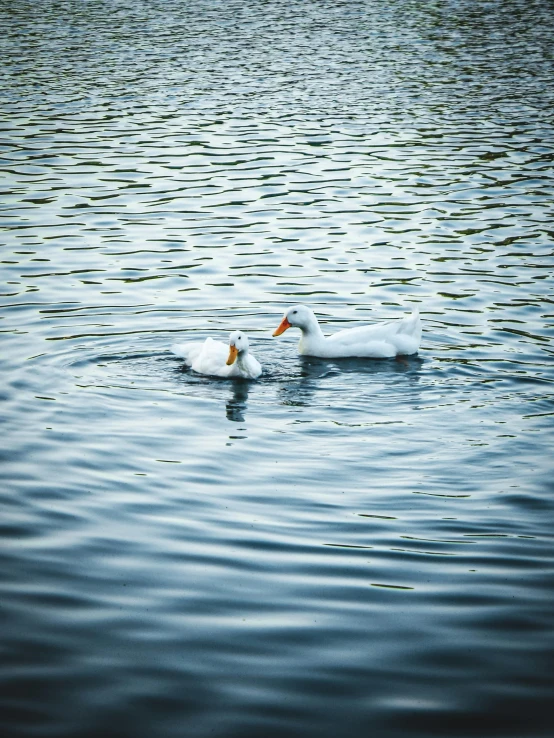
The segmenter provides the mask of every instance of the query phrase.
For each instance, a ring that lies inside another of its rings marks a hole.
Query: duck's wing
[[[207,338],[205,342],[201,345],[201,350],[190,363],[193,370],[199,373],[215,376],[228,376],[230,368],[226,363],[229,353],[229,346],[222,342]]]
[[[185,359],[189,366],[200,353],[204,344],[201,342],[185,342],[187,343],[176,344],[172,345],[170,349],[172,353],[181,358]]]
[[[400,320],[383,322],[372,325],[342,330],[332,335],[326,340],[333,349],[344,352],[353,352],[349,355],[364,356],[389,357],[398,354],[412,354],[418,350],[421,337],[421,325],[418,312],[416,311],[410,315]]]

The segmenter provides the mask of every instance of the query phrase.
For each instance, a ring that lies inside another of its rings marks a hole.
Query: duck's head
[[[298,327],[305,330],[309,328],[316,320],[314,314],[311,309],[304,305],[295,305],[287,310],[280,324],[274,332],[272,336],[278,336],[291,327]]]
[[[229,337],[229,354],[226,364],[230,365],[234,363],[238,355],[247,351],[249,347],[248,337],[242,331],[233,331]]]

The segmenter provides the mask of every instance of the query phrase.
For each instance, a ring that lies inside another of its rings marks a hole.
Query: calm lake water
[[[1,2],[2,198],[2,409],[0,731],[4,737],[106,738],[420,738],[454,736],[535,738],[552,736],[554,685],[553,531],[554,303],[553,295],[554,5],[548,0],[412,2],[305,0],[69,0],[65,2]],[[313,307],[327,332],[421,311],[424,330],[419,356],[393,360],[315,360],[297,356],[298,331],[271,338],[286,307],[299,301]],[[211,337],[224,340],[233,329],[244,329],[265,372],[257,382],[225,381],[194,375],[168,350],[172,343]]]

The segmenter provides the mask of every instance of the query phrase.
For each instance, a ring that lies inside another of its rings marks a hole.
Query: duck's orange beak
[[[292,326],[286,317],[284,317],[277,329],[276,329],[272,335],[275,337],[280,335]]]
[[[227,365],[232,365],[235,361],[238,355],[238,349],[233,345],[230,346],[229,354],[228,358],[226,362]]]

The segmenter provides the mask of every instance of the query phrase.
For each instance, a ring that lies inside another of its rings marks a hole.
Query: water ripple
[[[277,0],[135,3],[13,2],[2,7],[0,223],[4,232],[0,318],[3,378],[2,605],[1,730],[7,736],[266,736],[427,738],[446,734],[544,738],[551,733],[551,422],[554,409],[552,276],[553,18],[548,1],[435,4]],[[294,332],[271,338],[288,304],[309,303],[326,333],[421,311],[424,329],[419,356],[371,362],[298,357]],[[236,327],[246,331],[265,371],[257,382],[227,381],[196,375],[169,351],[174,342],[226,337]]]

